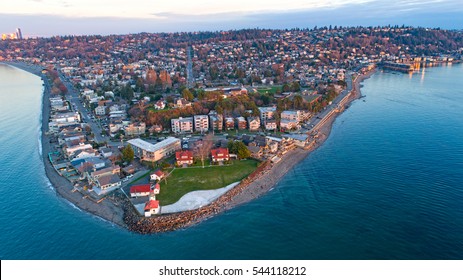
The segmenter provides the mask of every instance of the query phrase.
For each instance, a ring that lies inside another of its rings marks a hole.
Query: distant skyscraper
[[[18,27],[16,31],[17,35],[17,39],[22,40],[23,39],[21,29],[19,28]]]

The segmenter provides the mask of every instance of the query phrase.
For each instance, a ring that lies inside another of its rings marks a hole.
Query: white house
[[[150,180],[155,181],[159,181],[165,177],[164,171],[163,173],[161,170],[156,170],[156,171],[150,174]]]
[[[150,217],[153,215],[159,214],[160,210],[159,200],[151,200],[151,199],[147,202],[146,203],[144,209],[144,213],[145,217]]]
[[[121,186],[121,182],[120,177],[114,174],[110,174],[112,175],[108,175],[100,177],[96,179],[96,182],[99,188],[100,188],[103,190],[113,187],[119,187]]]

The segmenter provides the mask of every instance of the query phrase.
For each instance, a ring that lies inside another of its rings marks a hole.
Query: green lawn
[[[257,91],[262,94],[267,93],[275,94],[278,91],[276,90],[280,90],[281,93],[282,87],[283,86],[271,86],[273,87],[269,87],[257,88]]]
[[[256,169],[258,162],[254,160],[244,160],[242,161],[234,160],[231,165],[223,166],[216,166],[201,168],[202,167],[186,168],[176,168],[173,172],[167,179],[167,183],[162,179],[160,194],[155,197],[159,200],[161,205],[168,205],[176,202],[184,195],[190,192],[200,190],[209,190],[221,188],[233,183],[241,180],[246,177]]]

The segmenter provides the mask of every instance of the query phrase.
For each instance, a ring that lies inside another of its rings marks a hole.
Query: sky
[[[250,28],[310,28],[317,26],[339,25],[344,26],[372,26],[394,24],[453,29],[463,29],[463,7],[462,0],[330,0],[235,0],[231,1],[209,0],[182,0],[172,1],[138,0],[26,0],[2,0],[0,4],[0,33],[12,33],[19,26],[22,30],[23,35],[27,37],[60,35],[121,34],[145,32],[208,31]]]

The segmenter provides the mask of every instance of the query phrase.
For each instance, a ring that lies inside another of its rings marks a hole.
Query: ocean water
[[[426,69],[423,73],[413,75],[378,72],[365,82],[361,92],[367,97],[356,101],[335,122],[332,133],[324,145],[289,172],[270,193],[259,199],[210,219],[194,227],[174,232],[146,236],[134,234],[77,209],[56,194],[45,176],[39,148],[42,87],[40,77],[0,64],[0,259],[463,259],[463,78],[463,65],[457,65]]]

